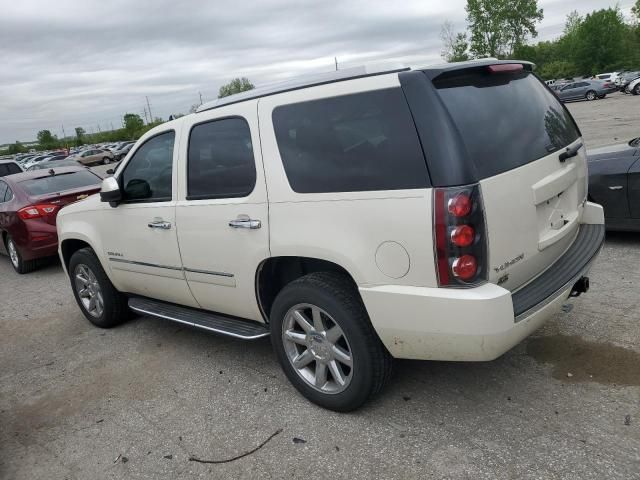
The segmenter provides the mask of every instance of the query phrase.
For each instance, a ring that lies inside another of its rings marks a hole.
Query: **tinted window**
[[[171,131],[156,136],[148,140],[136,150],[135,154],[127,164],[120,178],[124,193],[124,199],[130,201],[170,201],[172,194],[172,175],[173,153],[175,133]]]
[[[428,185],[426,165],[412,119],[405,99],[399,87],[294,104],[277,107],[273,113],[273,123],[282,161],[290,184],[294,191],[301,193],[362,191],[423,188]]]
[[[27,180],[20,182],[21,187],[30,195],[36,196],[91,186],[99,186],[101,182],[101,178],[87,170],[75,172],[63,173],[53,176],[49,175],[45,177]]]
[[[13,193],[10,187],[7,184],[7,189],[4,198],[4,202],[8,202],[13,199]]]
[[[8,185],[4,182],[0,181],[0,203],[3,203],[5,198],[6,193],[8,188]]]
[[[188,154],[188,199],[232,197],[243,197],[249,195],[253,189],[256,181],[256,172],[249,126],[245,120],[240,118],[229,118],[196,125],[191,129]]]
[[[5,165],[7,169],[9,175],[19,173],[22,171],[19,166],[13,163],[9,163]]]
[[[483,68],[437,78],[434,83],[459,132],[470,158],[474,162],[480,178],[486,178],[518,167],[562,149],[580,137],[578,129],[569,113],[558,100],[532,73],[524,71],[512,74],[490,74]]]

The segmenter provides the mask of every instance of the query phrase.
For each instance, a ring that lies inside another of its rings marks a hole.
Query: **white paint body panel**
[[[446,360],[492,360],[512,347],[557,312],[570,290],[559,292],[557,298],[521,321],[515,322],[510,292],[521,288],[553,264],[571,246],[580,223],[604,223],[601,207],[583,202],[586,192],[586,168],[583,148],[577,156],[561,165],[556,154],[480,182],[487,222],[490,275],[489,283],[470,289],[437,288],[432,227],[432,189],[308,194],[299,194],[291,190],[282,164],[272,124],[272,112],[278,105],[399,86],[397,73],[322,85],[273,95],[186,116],[150,131],[147,137],[169,128],[176,128],[173,200],[164,204],[124,205],[114,208],[100,202],[98,196],[63,209],[58,219],[59,240],[82,239],[92,246],[118,290],[263,322],[255,292],[255,275],[264,259],[281,256],[305,256],[337,263],[354,278],[375,329],[388,350],[398,358]],[[250,124],[257,174],[256,189],[246,198],[187,201],[186,177],[189,130],[195,123],[228,116],[242,116]],[[111,250],[143,262],[180,267],[161,274],[145,266],[128,266],[124,272],[107,259]],[[263,223],[258,230],[229,228],[228,222],[244,214]],[[150,231],[145,224],[157,216],[175,225],[170,231]],[[523,253],[525,257],[507,268],[509,276],[499,287],[495,284],[504,274],[494,269]],[[118,170],[118,175],[135,152],[134,147]],[[560,228],[557,217],[567,215]]]
[[[181,145],[181,158],[186,159],[189,133],[193,125],[203,122],[231,116],[240,116],[249,124],[256,167],[256,185],[248,197],[201,200],[187,200],[187,162],[183,161],[179,166],[179,200],[176,206],[176,219],[178,227],[178,237],[183,264],[189,287],[200,307],[209,310],[259,321],[264,321],[259,309],[255,293],[255,275],[259,264],[269,256],[269,216],[266,187],[262,162],[257,113],[257,101],[248,101],[240,104],[224,107],[185,117]],[[262,226],[258,229],[231,228],[229,221],[236,219],[239,215],[248,215],[251,219],[260,220]],[[196,270],[216,273],[196,273],[188,270]]]

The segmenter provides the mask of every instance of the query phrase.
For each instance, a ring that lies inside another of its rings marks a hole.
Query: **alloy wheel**
[[[9,255],[11,261],[15,268],[19,268],[19,258],[17,250],[14,243],[12,239],[7,240],[7,248]]]
[[[93,317],[98,318],[102,316],[104,309],[104,302],[101,289],[96,276],[88,266],[84,264],[78,264],[74,273],[74,280],[77,293],[84,309]]]
[[[282,329],[282,339],[287,358],[299,376],[310,386],[321,393],[334,394],[344,391],[349,385],[353,376],[353,361],[351,348],[344,332],[340,326],[327,312],[312,304],[299,304],[292,307],[285,316]]]

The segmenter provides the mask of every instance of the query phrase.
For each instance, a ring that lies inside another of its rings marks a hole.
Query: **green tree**
[[[621,67],[624,63],[625,52],[620,47],[624,45],[627,32],[627,27],[620,11],[617,7],[599,10],[587,15],[575,30],[575,43],[573,47],[573,61],[581,73],[585,75],[593,75],[607,70]]]
[[[125,134],[129,139],[133,139],[137,138],[136,135],[140,135],[137,133],[142,130],[144,126],[144,122],[139,115],[130,113],[126,113],[123,118],[124,118],[124,128]]]
[[[493,57],[504,58],[510,56],[518,45],[523,45],[530,34],[533,38],[537,36],[536,23],[543,19],[543,9],[538,9],[537,0],[467,0],[466,10],[467,14],[467,20],[471,34],[471,53],[477,57]]]
[[[10,154],[26,153],[27,149],[18,141],[17,141],[13,144],[9,145],[8,150],[7,148],[8,154]]]
[[[235,78],[229,83],[220,87],[219,91],[218,98],[222,98],[228,96],[246,91],[251,90],[255,88],[253,84],[246,78],[242,77],[243,78]]]
[[[50,130],[40,130],[37,135],[38,145],[44,149],[48,149],[55,148],[58,144],[58,140],[56,136],[52,134]]]
[[[455,32],[454,27],[452,22],[446,20],[441,29],[440,37],[443,43],[443,48],[441,52],[442,58],[447,62],[453,62],[466,61],[470,59],[468,52],[469,46],[466,33],[462,32]]]
[[[77,127],[75,128],[76,140],[76,146],[80,146],[84,144],[85,130],[81,127]]]

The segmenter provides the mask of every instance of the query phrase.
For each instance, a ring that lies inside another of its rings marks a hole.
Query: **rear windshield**
[[[38,196],[75,189],[92,186],[98,186],[101,182],[101,178],[86,170],[81,171],[58,174],[54,176],[50,176],[22,181],[20,184],[27,193],[32,196]]]
[[[457,128],[468,153],[475,165],[480,178],[486,178],[521,166],[560,150],[575,141],[579,136],[579,131],[571,116],[555,96],[529,71],[504,74],[491,74],[483,68],[436,78],[434,84]]]

